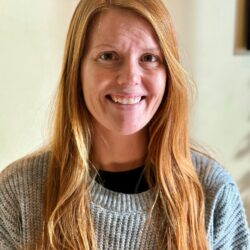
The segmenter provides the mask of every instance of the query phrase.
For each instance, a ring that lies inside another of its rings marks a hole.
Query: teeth
[[[141,101],[141,97],[131,97],[127,98],[123,97],[113,96],[111,94],[111,98],[114,102],[125,105],[131,105],[139,103]]]

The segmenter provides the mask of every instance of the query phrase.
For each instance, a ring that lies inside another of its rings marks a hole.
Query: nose
[[[120,85],[136,85],[140,84],[141,78],[141,71],[140,66],[138,61],[134,59],[129,59],[125,61],[124,61],[119,70],[117,79],[117,83]]]

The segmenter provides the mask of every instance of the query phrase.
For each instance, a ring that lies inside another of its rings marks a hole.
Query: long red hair
[[[204,194],[191,160],[191,149],[188,124],[189,104],[189,92],[191,86],[186,73],[181,66],[175,33],[168,10],[161,0],[82,0],[78,4],[70,24],[66,43],[63,67],[58,92],[53,137],[51,143],[51,158],[48,173],[44,211],[44,228],[41,245],[46,249],[96,250],[97,246],[90,207],[90,191],[95,171],[94,167],[90,164],[91,144],[92,135],[90,117],[83,98],[80,76],[80,67],[84,51],[87,32],[91,21],[102,11],[111,8],[126,8],[144,17],[153,27],[158,37],[165,58],[168,77],[164,99],[158,111],[149,125],[149,139],[148,152],[145,169],[148,182],[155,195],[155,204],[150,211],[160,233],[159,249],[196,250],[209,250],[205,227],[205,215]]]

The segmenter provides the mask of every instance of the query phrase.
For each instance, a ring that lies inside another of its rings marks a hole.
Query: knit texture
[[[49,157],[49,153],[41,153],[37,155],[30,156],[13,163],[0,174],[0,250],[6,250],[25,249],[25,246],[33,244],[41,233],[42,221],[43,198]],[[136,194],[127,194],[114,192],[103,187],[102,185],[95,182],[91,193],[92,199],[91,205],[97,241],[100,250],[131,250],[135,249],[150,250],[157,249],[157,232],[146,224],[147,216],[147,210],[151,206],[153,194],[151,190]],[[239,192],[235,183],[227,172],[216,162],[198,153],[193,153],[193,162],[195,166],[206,195],[206,226],[209,242],[212,250],[250,250],[250,245],[249,232],[243,207]]]

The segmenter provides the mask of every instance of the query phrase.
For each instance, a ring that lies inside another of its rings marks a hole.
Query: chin
[[[127,121],[119,122],[111,120],[110,120],[106,122],[102,122],[95,120],[93,122],[94,127],[97,131],[101,131],[107,135],[113,135],[111,134],[118,136],[128,136],[135,135],[139,133],[144,132],[147,130],[147,124],[146,122],[142,123],[136,122],[129,122]]]
[[[146,127],[135,127],[137,128],[133,127],[134,128],[128,127],[124,127],[122,128],[117,128],[113,130],[114,133],[118,135],[128,136],[137,134],[141,132],[145,131]]]

